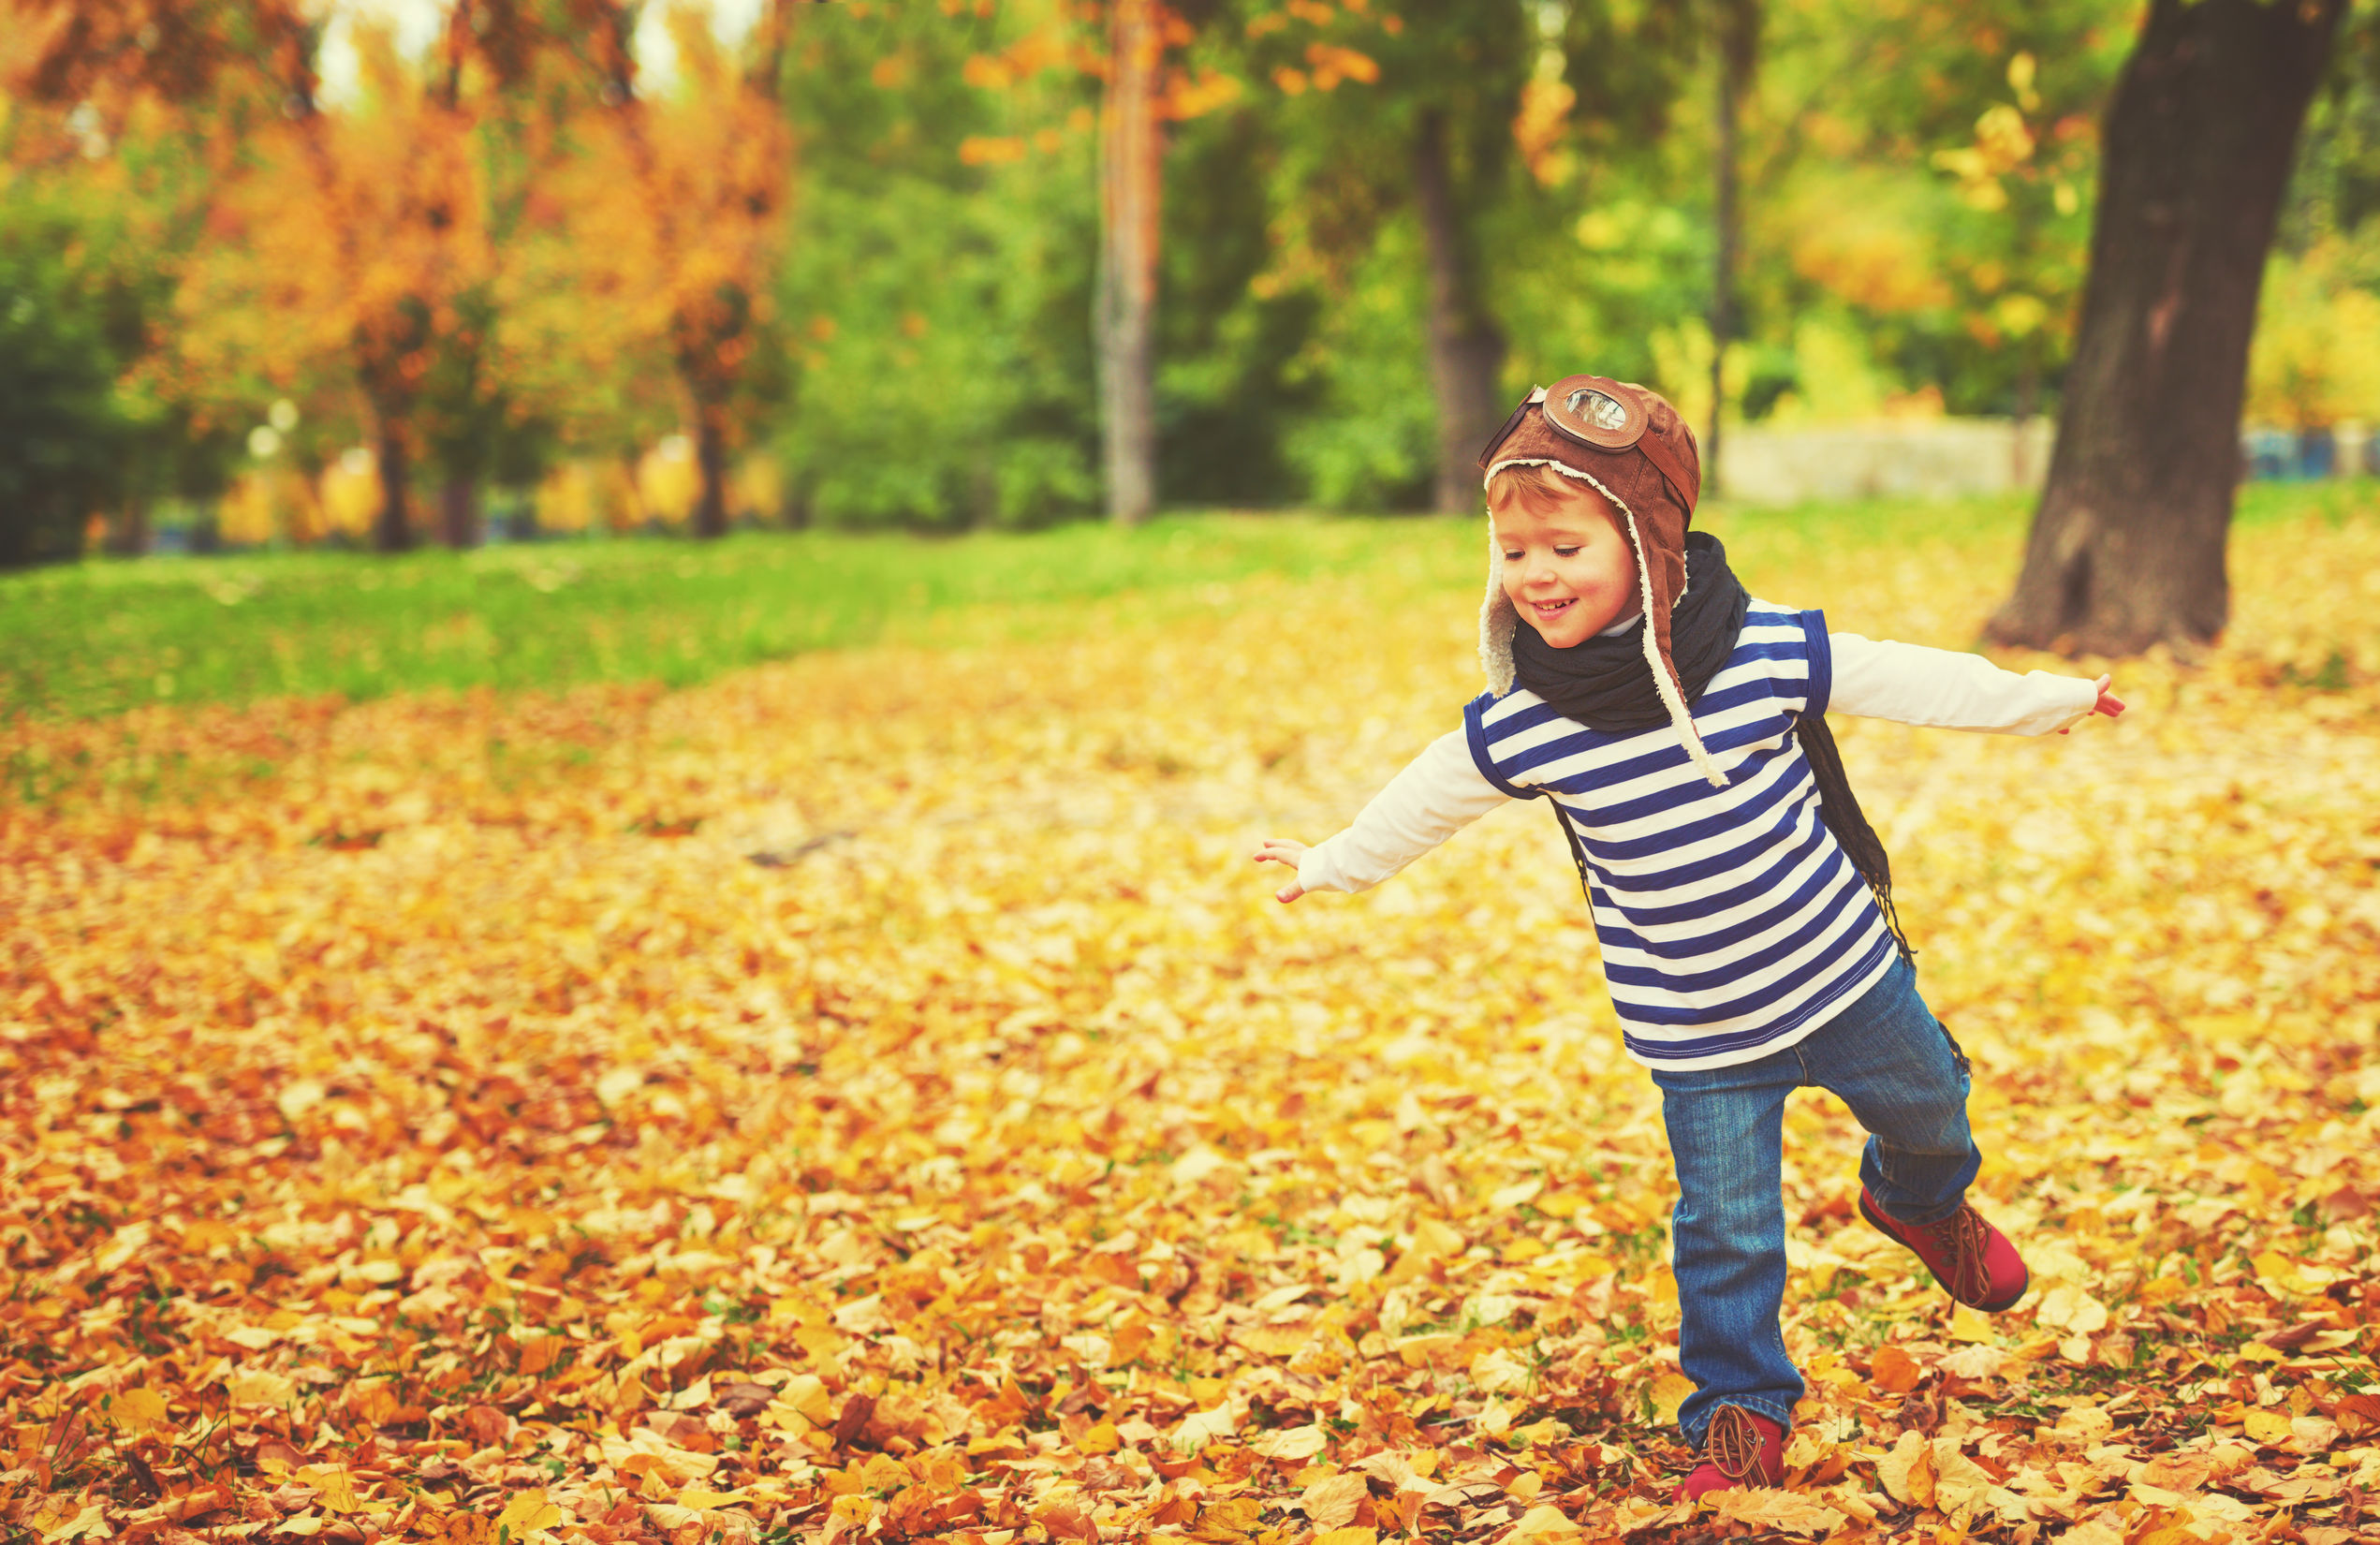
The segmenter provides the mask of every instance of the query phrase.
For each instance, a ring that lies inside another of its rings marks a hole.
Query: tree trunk
[[[729,526],[726,494],[726,440],[714,412],[699,411],[696,416],[695,448],[699,484],[698,501],[694,514],[694,534],[698,538],[710,539],[725,537]]]
[[[448,548],[460,551],[477,545],[480,537],[480,513],[477,486],[472,478],[465,477],[448,477],[442,485],[440,492],[440,523],[442,539]]]
[[[1738,332],[1735,281],[1741,240],[1739,173],[1741,101],[1756,59],[1757,23],[1756,0],[1726,0],[1717,7],[1716,125],[1717,137],[1714,173],[1715,247],[1710,324],[1712,346],[1710,385],[1712,402],[1706,441],[1698,449],[1705,493],[1716,493],[1722,484],[1721,453],[1726,350]]]
[[[1146,519],[1155,506],[1154,311],[1162,145],[1155,113],[1157,79],[1163,46],[1155,0],[1113,0],[1103,155],[1103,227],[1096,323],[1109,515],[1127,526]]]
[[[149,505],[145,498],[134,497],[126,501],[116,517],[109,524],[106,550],[111,556],[140,556],[148,551],[150,540]]]
[[[383,416],[375,448],[376,467],[381,490],[381,505],[374,524],[375,549],[383,552],[406,552],[413,544],[408,501],[409,464],[402,433],[389,418]]]
[[[1506,350],[1505,337],[1480,302],[1453,185],[1444,113],[1430,109],[1420,118],[1416,138],[1414,173],[1417,209],[1424,233],[1430,288],[1428,329],[1438,423],[1438,453],[1432,507],[1441,513],[1468,514],[1482,508],[1476,474],[1478,452],[1509,409],[1499,396],[1499,376]]]
[[[2154,0],[2109,108],[2089,275],[2049,470],[2016,589],[1987,627],[1994,640],[2076,653],[2129,654],[2164,640],[2186,646],[2214,639],[2228,619],[2226,542],[2240,468],[2240,425],[2246,365],[2262,272],[2307,104],[2321,77],[2344,0]]]

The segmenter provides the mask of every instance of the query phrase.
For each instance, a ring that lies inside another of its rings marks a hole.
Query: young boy
[[[2123,709],[2100,680],[2005,672],[1979,656],[1826,632],[1822,616],[1749,598],[1708,534],[1687,532],[1700,485],[1695,438],[1668,403],[1645,388],[1579,375],[1527,397],[1482,455],[1492,537],[1480,649],[1490,688],[1340,833],[1317,846],[1268,838],[1255,858],[1298,870],[1278,898],[1369,889],[1509,798],[1551,799],[1584,881],[1627,1052],[1659,1085],[1682,1196],[1672,1215],[1682,1367],[1697,1389],[1679,1408],[1681,1432],[1702,1454],[1680,1495],[1780,1481],[1784,1435],[1804,1385],[1785,1351],[1778,1318],[1786,1272],[1781,1184],[1782,1108],[1790,1090],[1812,1084],[1838,1094],[1871,1134],[1860,1166],[1862,1215],[1917,1255],[1956,1301],[1988,1312],[2013,1306],[2028,1284],[2017,1249],[1963,1199],[1981,1162],[1965,1120],[1968,1062],[1922,1002],[1889,903],[1889,867],[1844,778],[1823,716],[1831,710],[1925,726],[2035,735]]]

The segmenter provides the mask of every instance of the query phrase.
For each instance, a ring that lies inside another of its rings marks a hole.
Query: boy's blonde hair
[[[1532,515],[1545,519],[1555,515],[1565,503],[1585,499],[1625,536],[1619,512],[1588,484],[1544,463],[1509,464],[1500,468],[1487,480],[1486,498],[1491,514],[1515,503]]]

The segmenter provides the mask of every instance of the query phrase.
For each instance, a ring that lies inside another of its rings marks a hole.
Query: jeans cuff
[[[1932,1216],[1917,1216],[1905,1212],[1887,1209],[1887,1215],[1895,1222],[1913,1227],[1928,1227],[1940,1222],[1955,1214],[1968,1204],[1963,1193],[1959,1199],[1935,1210]]]

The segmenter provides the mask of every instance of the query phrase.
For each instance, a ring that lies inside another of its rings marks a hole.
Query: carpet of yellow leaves
[[[1569,861],[1541,811],[1505,811],[1373,895],[1274,905],[1246,853],[1258,833],[1323,837],[1469,696],[1474,531],[1448,532],[1445,563],[1296,588],[1253,584],[1150,623],[1126,601],[1083,611],[1079,639],[971,647],[962,636],[788,663],[692,690],[149,713],[107,726],[11,726],[0,750],[98,753],[86,788],[39,808],[0,807],[0,1522],[22,1539],[693,1540],[1265,1541],[1847,1535],[2167,1545],[2264,1538],[2334,1545],[2380,1527],[2374,1198],[2380,1196],[2380,520],[2242,534],[2235,637],[2206,662],[2123,662],[2124,721],[2036,743],[1840,725],[1847,762],[1892,849],[1929,997],[1976,1059],[1985,1206],[2028,1250],[2036,1289],[2004,1317],[1960,1312],[1854,1215],[1856,1133],[1837,1103],[1811,1095],[1788,1115],[1789,1341],[1812,1381],[1788,1453],[1791,1486],[1673,1511],[1676,1291],[1664,1264],[1671,1187],[1652,1086],[1621,1055]],[[1744,531],[1738,550],[1755,590],[1873,633],[1961,645],[2008,572],[1951,542],[1845,559]],[[109,768],[191,768],[186,801],[139,803]],[[271,777],[203,776],[263,756]]]

